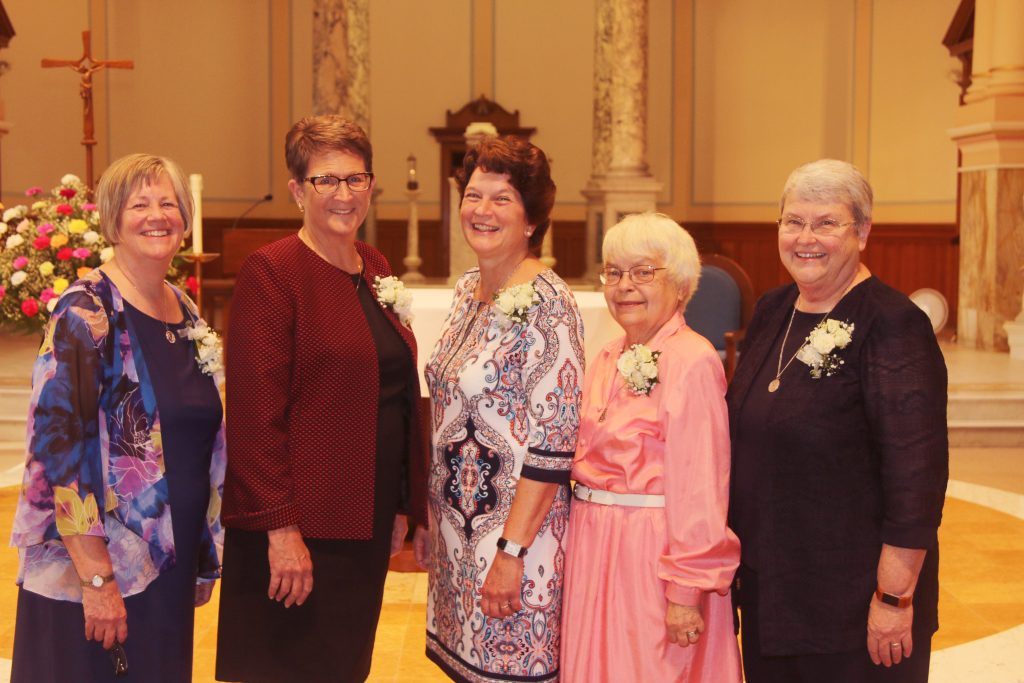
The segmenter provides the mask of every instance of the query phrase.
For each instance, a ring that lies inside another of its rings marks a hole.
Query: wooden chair
[[[687,322],[693,329],[707,338],[719,352],[723,359],[727,380],[731,380],[737,361],[737,346],[752,315],[754,303],[754,290],[750,277],[736,261],[719,254],[701,254],[702,274],[696,291],[688,304],[684,314]]]

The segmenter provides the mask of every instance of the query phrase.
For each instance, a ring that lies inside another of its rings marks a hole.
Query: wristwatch
[[[527,553],[527,548],[515,542],[502,537],[500,537],[497,542],[498,549],[507,554],[517,558],[523,558]]]
[[[105,584],[114,580],[114,574],[106,575],[95,574],[89,579],[80,579],[81,585],[84,587],[89,587],[100,588]]]
[[[875,596],[882,603],[895,607],[902,608],[906,608],[912,606],[913,595],[905,596],[899,596],[889,593],[884,592],[880,589],[876,587]]]

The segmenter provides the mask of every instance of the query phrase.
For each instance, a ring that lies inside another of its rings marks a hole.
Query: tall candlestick
[[[407,158],[408,175],[407,178],[407,190],[413,191],[418,189],[418,183],[416,167],[417,159],[412,153]]]
[[[193,254],[203,254],[202,233],[202,202],[203,178],[201,174],[191,174],[189,177],[192,197],[194,205],[192,233],[191,234]]]

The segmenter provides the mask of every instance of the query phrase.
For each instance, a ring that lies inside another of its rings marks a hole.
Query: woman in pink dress
[[[563,611],[562,678],[563,682],[634,681],[729,683],[742,680],[728,590],[739,561],[739,542],[726,523],[730,454],[723,366],[711,344],[687,326],[681,313],[697,285],[701,266],[692,237],[669,217],[652,213],[628,216],[608,232],[604,241],[601,280],[609,310],[626,334],[603,348],[586,375],[577,449],[571,475],[576,482],[570,516]]]

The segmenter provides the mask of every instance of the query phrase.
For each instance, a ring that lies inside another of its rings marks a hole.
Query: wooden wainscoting
[[[956,224],[897,224],[875,223],[872,228],[863,260],[879,279],[907,295],[923,287],[935,288],[945,296],[950,308],[950,317],[947,326],[955,329],[958,291],[958,230]],[[780,261],[777,246],[777,230],[774,224],[744,223],[696,223],[684,223],[695,239],[701,252],[721,253],[737,261],[750,276],[757,296],[774,287],[792,281]]]

